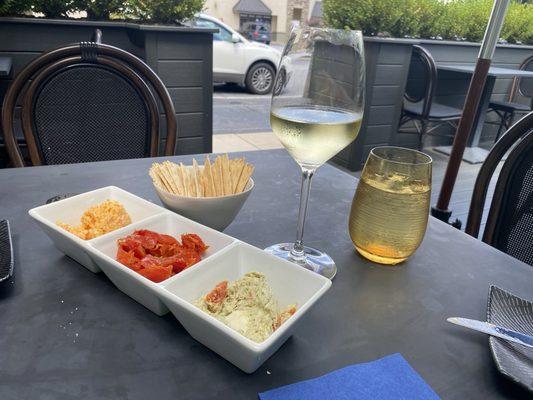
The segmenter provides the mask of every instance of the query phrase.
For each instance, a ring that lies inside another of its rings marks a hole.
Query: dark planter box
[[[95,29],[100,28],[103,33],[102,42],[129,51],[144,60],[159,76],[167,87],[174,104],[178,125],[176,154],[208,153],[212,151],[212,34],[213,30],[172,26],[143,25],[134,23],[36,19],[26,18],[0,18],[0,56],[12,57],[13,63],[10,77],[0,77],[0,99],[2,99],[10,83],[19,71],[33,59],[45,51],[72,43],[90,40]],[[160,118],[163,125],[165,118]],[[161,126],[162,133],[165,127]]]
[[[476,43],[427,40],[393,39],[379,38],[365,38],[366,66],[367,77],[365,113],[362,127],[355,142],[337,155],[333,161],[353,171],[361,169],[371,149],[381,145],[393,145],[414,148],[418,148],[418,137],[414,134],[403,134],[397,133],[413,44],[418,44],[429,50],[437,64],[475,64],[480,45]],[[468,75],[445,71],[439,71],[436,96],[436,101],[462,109],[470,79]],[[513,45],[498,45],[491,65],[509,68],[517,68],[533,51],[533,46]],[[493,143],[497,128],[496,116],[488,115],[484,128],[480,144],[488,144]],[[498,78],[495,84],[492,99],[503,100],[508,95],[513,78]],[[428,136],[424,142],[424,146],[448,145],[452,143],[452,137]],[[447,127],[439,128],[441,134],[453,134],[452,128]],[[527,103],[527,99],[518,97],[517,101]]]

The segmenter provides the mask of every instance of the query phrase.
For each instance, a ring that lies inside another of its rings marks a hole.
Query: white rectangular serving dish
[[[50,238],[58,249],[91,271],[96,273],[101,270],[89,256],[86,250],[88,241],[81,239],[57,225],[58,221],[72,225],[79,225],[82,214],[91,207],[109,199],[116,200],[123,204],[134,223],[166,211],[161,207],[115,186],[109,186],[61,200],[50,204],[40,206],[29,210],[29,215],[36,220],[39,225]]]
[[[204,262],[201,267],[186,270],[174,277],[165,285],[161,287],[161,298],[191,336],[232,363],[245,372],[252,373],[277,350],[293,333],[301,318],[331,286],[330,280],[290,262],[283,260],[242,242],[238,242]],[[267,278],[275,297],[282,307],[296,303],[297,311],[266,340],[260,344],[247,338],[201,310],[194,305],[197,299],[211,291],[217,284],[224,280],[233,281],[252,271],[263,273]]]
[[[117,240],[129,235],[139,229],[147,229],[163,234],[168,234],[180,240],[181,234],[190,233],[198,234],[208,247],[200,262],[190,267],[189,269],[202,268],[203,263],[223,249],[233,244],[236,240],[229,236],[168,211],[162,213],[99,237],[88,242],[87,250],[96,263],[116,286],[123,292],[158,315],[165,315],[169,310],[159,298],[160,289],[179,277],[184,271],[160,283],[153,282],[127,267],[116,260],[117,246]]]

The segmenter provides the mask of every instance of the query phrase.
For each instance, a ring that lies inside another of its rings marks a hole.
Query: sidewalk
[[[277,149],[284,148],[273,132],[269,131],[270,132],[246,133],[219,134],[213,135],[213,153],[224,153],[262,150]]]

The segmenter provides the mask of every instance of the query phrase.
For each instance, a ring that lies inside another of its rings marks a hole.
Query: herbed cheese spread
[[[222,281],[211,292],[197,300],[196,306],[216,318],[231,328],[257,343],[264,341],[296,311],[296,307],[292,305],[282,310],[274,296],[265,276],[257,272],[250,272],[234,282]]]

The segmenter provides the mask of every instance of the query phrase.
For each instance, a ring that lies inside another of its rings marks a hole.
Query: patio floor
[[[258,133],[218,134],[213,136],[213,152],[218,153],[263,150],[282,148],[282,145],[272,132],[260,132]],[[457,218],[462,221],[462,230],[464,230],[475,180],[481,167],[481,164],[471,164],[463,162],[460,169],[450,204],[450,208],[453,212],[451,220]],[[433,176],[431,205],[435,205],[440,191],[448,160],[447,156],[440,153],[436,152],[431,148],[427,148],[423,150],[433,158]],[[484,232],[483,231],[490,203],[486,203],[480,232]],[[495,183],[493,180],[489,188],[488,199],[492,198]],[[332,165],[346,172],[355,176],[359,176],[360,172],[352,172],[333,164]],[[496,172],[496,177],[501,167],[501,162],[500,166]]]

